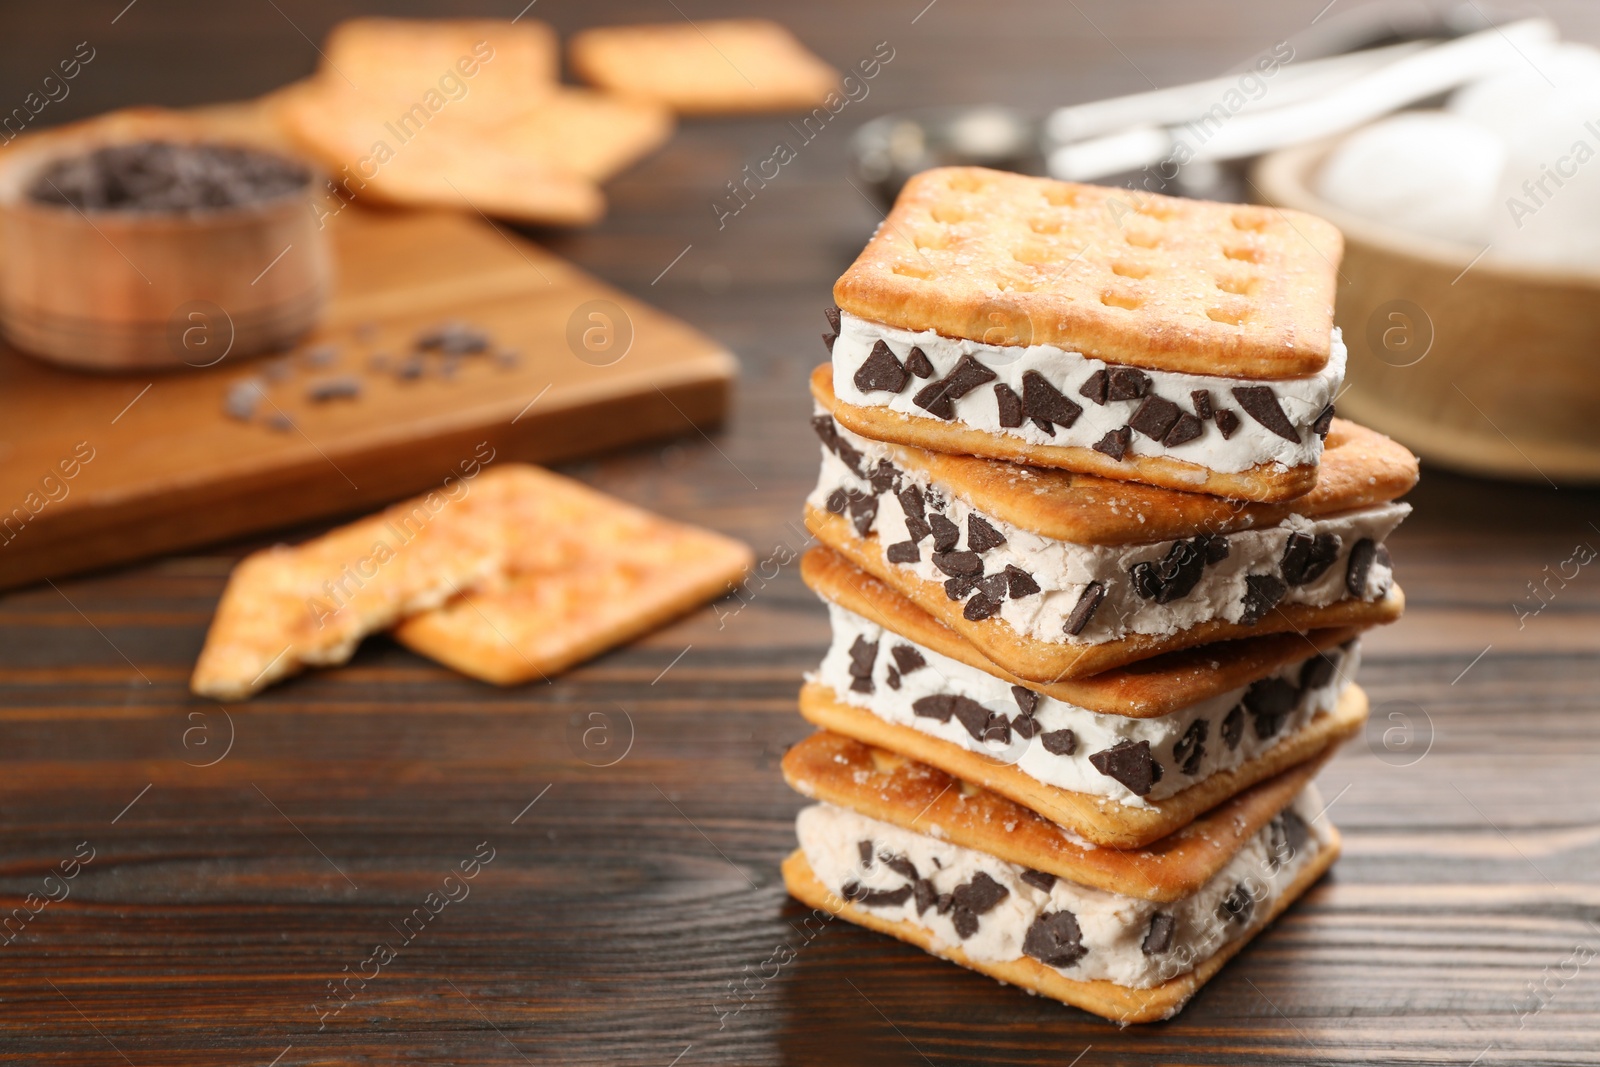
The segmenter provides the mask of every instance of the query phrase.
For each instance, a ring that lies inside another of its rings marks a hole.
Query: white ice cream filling
[[[836,436],[834,448],[824,443],[819,480],[807,503],[845,516],[861,536],[875,536],[889,563],[916,577],[944,584],[952,600],[964,601],[967,618],[1000,617],[1020,634],[1048,642],[1091,646],[1135,634],[1169,636],[1212,618],[1247,624],[1282,603],[1326,606],[1353,595],[1369,601],[1383,598],[1393,581],[1384,540],[1411,511],[1408,504],[1391,502],[1320,516],[1291,515],[1277,525],[1206,537],[1216,551],[1226,546],[1226,557],[1193,566],[1199,577],[1185,593],[1167,598],[1143,595],[1135,579],[1135,566],[1149,562],[1156,569],[1188,554],[1196,539],[1117,545],[1085,545],[1049,538],[979,511],[948,486],[934,483],[925,472],[894,466],[887,447],[845,429],[819,411]],[[971,522],[975,517],[1002,536],[1004,542],[977,552],[987,584],[956,581],[936,558],[936,539],[928,533],[913,537],[906,501],[908,487],[924,502],[923,523],[940,513],[959,531],[956,554],[970,550]],[[1284,556],[1291,540],[1327,550],[1317,568],[1290,574]],[[1099,595],[1098,605],[1073,634],[1074,610],[1081,600]],[[1024,573],[1039,590],[1032,592],[1005,577],[1011,567]],[[897,560],[890,549],[915,544],[916,560]],[[973,601],[982,595],[994,609],[988,617],[976,611]],[[854,467],[841,457],[841,444],[853,452]]]
[[[943,336],[933,331],[913,331],[865,320],[841,310],[839,333],[832,345],[833,388],[839,399],[851,405],[884,408],[919,417],[938,417],[916,399],[928,385],[943,380],[969,355],[995,376],[953,400],[953,425],[1010,435],[1033,444],[1092,447],[1110,432],[1128,426],[1144,397],[1097,403],[1080,392],[1095,373],[1122,369],[1117,365],[1052,345],[1006,346]],[[1339,330],[1333,328],[1328,363],[1315,375],[1273,381],[1136,369],[1148,382],[1148,392],[1196,415],[1193,393],[1206,390],[1213,410],[1229,410],[1238,420],[1237,429],[1226,439],[1214,419],[1202,421],[1200,436],[1172,445],[1134,431],[1126,455],[1169,456],[1218,472],[1237,473],[1269,462],[1286,468],[1318,463],[1323,442],[1312,426],[1339,392],[1348,355]],[[1026,416],[1016,426],[1005,426],[995,385],[1002,385],[1021,398],[1030,372],[1041,376],[1080,412],[1070,426],[1053,421],[1048,432]],[[921,351],[933,373],[925,379],[908,372],[899,391],[860,388],[856,378],[880,340],[902,366],[914,347]],[[1251,415],[1232,390],[1268,387],[1298,440],[1288,440]]]
[[[1003,962],[1031,956],[1074,980],[1104,979],[1125,987],[1149,988],[1192,970],[1228,943],[1247,934],[1256,920],[1269,913],[1306,865],[1330,842],[1329,831],[1317,821],[1323,805],[1314,786],[1308,786],[1288,807],[1248,841],[1221,870],[1190,896],[1167,904],[1104,891],[1035,872],[986,853],[940,840],[938,826],[923,835],[825,803],[805,808],[796,819],[800,846],[816,878],[828,889],[887,920],[912,922],[932,932],[934,952],[958,947],[974,962]]]
[[[832,642],[813,680],[830,688],[838,699],[891,723],[907,727],[1014,766],[1039,782],[1071,791],[1105,796],[1125,805],[1143,807],[1262,754],[1334,708],[1359,666],[1359,641],[1283,666],[1260,680],[1163,716],[1138,718],[1095,712],[1030,689],[1019,694],[1008,682],[900,636],[831,602]],[[1106,754],[1120,745],[1118,759]]]

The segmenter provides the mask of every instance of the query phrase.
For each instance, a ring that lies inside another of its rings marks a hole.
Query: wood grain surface
[[[876,5],[829,2],[781,12],[803,40],[843,68],[890,40],[896,55],[871,86],[719,230],[712,202],[779,139],[800,140],[781,117],[687,122],[665,150],[608,187],[611,215],[594,231],[534,236],[590,271],[703,329],[742,357],[743,375],[726,430],[562,468],[628,500],[748,539],[765,567],[733,598],[548,684],[500,691],[460,678],[380,638],[368,641],[347,668],[302,676],[239,708],[189,698],[184,684],[230,565],[266,539],[224,545],[0,596],[0,912],[39,907],[0,938],[0,1062],[23,1064],[801,1064],[1569,1064],[1600,1063],[1600,691],[1600,568],[1587,564],[1520,623],[1514,609],[1583,542],[1600,546],[1600,494],[1573,486],[1494,484],[1428,468],[1392,548],[1411,606],[1403,622],[1373,637],[1360,681],[1374,699],[1373,730],[1347,747],[1320,779],[1347,846],[1334,872],[1234,961],[1172,1022],[1128,1030],[997,984],[855,927],[808,924],[778,882],[800,800],[782,785],[776,761],[807,729],[793,707],[798,684],[825,647],[826,615],[796,574],[800,502],[816,471],[804,376],[819,357],[828,287],[879,219],[872,204],[845,182],[847,132],[868,116],[923,103],[996,101],[1035,107],[1178,82],[1224,69],[1306,25],[1325,4],[898,1]],[[49,63],[89,37],[99,50],[52,121],[139,99],[177,105],[251,95],[309,71],[328,23],[365,6],[187,2],[116,2],[19,8],[0,43],[0,100],[21,100]],[[640,1],[535,7],[562,27],[679,17],[670,7]],[[1600,11],[1570,1],[1546,5],[1574,38],[1600,38]],[[435,892],[462,891],[434,917],[406,920]],[[694,19],[736,9],[684,2]],[[521,3],[470,10],[509,16]],[[475,879],[445,882],[466,861]]]

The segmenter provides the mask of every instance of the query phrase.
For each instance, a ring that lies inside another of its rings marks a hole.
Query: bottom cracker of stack
[[[796,790],[821,802],[802,811],[796,823],[801,845],[782,865],[788,892],[803,902],[998,979],[1125,1024],[1170,1018],[1244,945],[1316,882],[1339,854],[1339,832],[1320,818],[1322,803],[1311,781],[1329,752],[1240,793],[1172,835],[1141,849],[1117,851],[1078,844],[1053,824],[1019,804],[892,753],[823,731],[794,747],[783,761],[784,776]],[[1004,840],[1012,859],[1001,859],[990,846]]]

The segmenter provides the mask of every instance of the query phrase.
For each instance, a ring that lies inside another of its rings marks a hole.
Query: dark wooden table
[[[573,465],[576,476],[654,509],[745,537],[771,565],[742,595],[547,684],[501,692],[460,678],[378,637],[345,668],[309,675],[228,710],[188,696],[185,682],[230,565],[263,538],[0,596],[0,912],[32,894],[59,898],[0,936],[0,1061],[35,1064],[702,1063],[1600,1063],[1600,694],[1600,572],[1588,567],[1522,626],[1511,607],[1581,542],[1600,545],[1600,495],[1574,487],[1498,485],[1430,469],[1393,547],[1411,606],[1403,623],[1374,635],[1362,680],[1375,700],[1374,726],[1322,775],[1348,848],[1336,871],[1233,963],[1174,1022],[1124,1031],[841,924],[806,942],[777,875],[800,803],[779,781],[777,758],[808,730],[792,707],[797,684],[825,645],[825,615],[786,563],[803,542],[796,517],[816,464],[803,379],[817,359],[827,290],[877,220],[870,202],[844,182],[848,131],[869,116],[920,103],[998,101],[1037,108],[1211,74],[1304,27],[1325,3],[987,3],[810,4],[785,16],[814,48],[844,67],[888,40],[896,56],[870,89],[720,230],[711,204],[726,182],[792,134],[782,118],[687,123],[666,150],[612,185],[610,217],[584,234],[540,236],[559,252],[710,331],[743,357],[745,375],[726,431]],[[265,1],[112,3],[13,6],[0,50],[0,103],[19,101],[55,60],[87,39],[98,56],[43,123],[132,102],[186,104],[253,95],[309,70],[329,23],[366,5]],[[545,4],[533,10],[568,31],[594,22],[678,18],[674,3]],[[421,932],[402,923],[473,854],[494,857]],[[1548,5],[1574,38],[1600,37],[1600,12],[1573,0]],[[514,15],[520,1],[474,9]],[[695,18],[723,11],[682,0]]]

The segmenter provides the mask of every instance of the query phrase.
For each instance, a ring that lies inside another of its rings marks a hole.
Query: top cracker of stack
[[[912,178],[867,248],[836,284],[837,334],[826,338],[833,356],[829,406],[841,425],[868,438],[948,453],[961,453],[1245,500],[1276,503],[1312,490],[1345,364],[1345,350],[1331,317],[1342,238],[1333,226],[1311,215],[1254,206],[1210,203],[961,167],[930,170]]]

